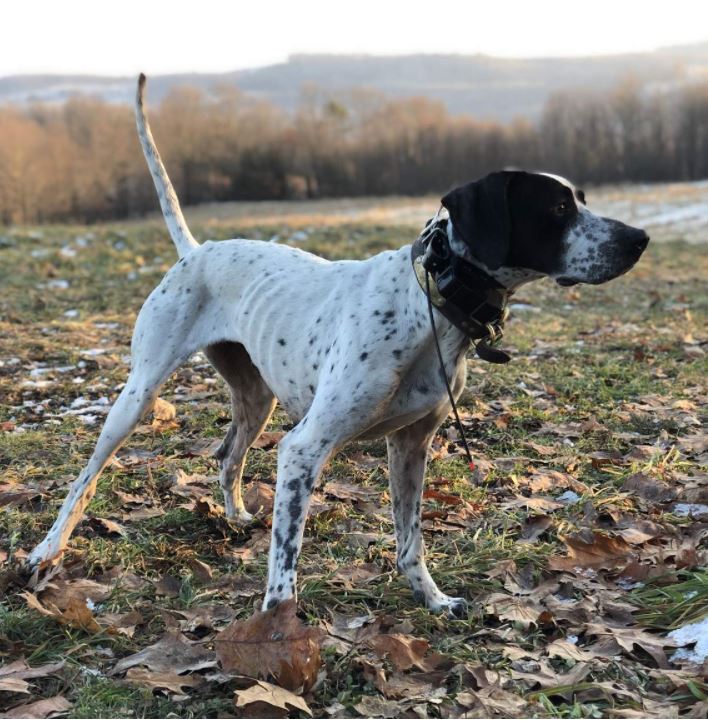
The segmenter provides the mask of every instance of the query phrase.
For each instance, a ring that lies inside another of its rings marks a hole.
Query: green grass
[[[559,579],[563,597],[592,601],[598,620],[615,601],[632,604],[637,628],[664,632],[708,614],[708,587],[700,551],[678,564],[670,549],[695,538],[697,523],[623,490],[625,480],[638,471],[672,485],[681,500],[702,469],[697,456],[683,449],[681,439],[697,431],[705,395],[706,356],[700,353],[708,301],[705,280],[708,262],[702,249],[677,241],[651,245],[636,270],[606,286],[561,289],[546,281],[521,289],[513,302],[530,303],[535,310],[513,311],[505,340],[514,362],[494,367],[470,356],[468,384],[460,405],[474,455],[480,464],[493,464],[484,478],[471,481],[448,420],[436,439],[428,476],[447,494],[458,495],[473,510],[457,526],[428,520],[425,533],[431,572],[444,592],[466,596],[472,603],[467,621],[446,620],[417,607],[403,579],[395,573],[395,552],[384,538],[394,530],[387,511],[385,444],[379,441],[348,445],[327,465],[321,482],[343,480],[376,492],[371,503],[328,498],[328,512],[309,519],[300,567],[299,609],[311,623],[327,618],[331,611],[352,615],[370,612],[402,622],[455,662],[474,664],[508,675],[540,658],[555,675],[566,674],[574,663],[544,656],[545,645],[574,633],[587,648],[596,640],[583,637],[582,624],[551,618],[525,629],[484,609],[487,595],[517,587],[524,600],[532,586]],[[134,465],[106,467],[86,519],[77,527],[65,563],[70,574],[96,579],[118,565],[142,580],[138,588],[117,587],[100,608],[116,613],[138,609],[145,619],[132,638],[69,630],[29,609],[9,577],[2,577],[46,532],[70,483],[90,455],[99,427],[59,413],[79,396],[114,399],[125,376],[131,329],[141,303],[173,261],[174,252],[161,227],[148,223],[85,228],[49,227],[5,232],[0,267],[0,405],[2,483],[38,489],[44,495],[0,511],[0,549],[10,556],[0,571],[0,665],[23,655],[31,665],[67,658],[62,676],[37,680],[32,695],[13,695],[7,706],[62,693],[73,703],[71,717],[214,716],[232,712],[233,685],[213,682],[182,700],[132,687],[108,674],[116,660],[155,642],[165,631],[169,613],[214,603],[227,604],[242,618],[250,616],[260,597],[231,595],[231,588],[200,582],[189,564],[195,559],[209,564],[215,579],[236,574],[243,585],[262,590],[266,575],[266,549],[243,561],[232,553],[249,549],[260,529],[235,529],[183,507],[187,500],[169,491],[175,472],[215,476],[214,461],[193,451],[201,442],[221,439],[229,423],[228,392],[206,364],[189,364],[174,374],[160,395],[170,400],[183,393],[209,393],[198,401],[177,401],[177,428],[163,431],[141,426],[125,447],[151,453]],[[568,718],[609,716],[611,707],[628,706],[622,696],[595,696],[592,682],[625,684],[658,704],[672,700],[684,715],[703,688],[658,681],[652,660],[636,649],[612,664],[598,659],[586,679],[570,688],[511,680],[503,688],[531,704],[529,714]],[[549,557],[564,553],[563,537],[578,532],[615,533],[641,521],[661,526],[661,536],[636,550],[641,562],[664,554],[666,573],[626,592],[616,572],[601,572],[591,579],[549,571]],[[415,228],[352,224],[311,229],[304,247],[330,258],[361,257],[411,240]],[[532,544],[519,541],[531,512],[514,501],[532,496],[559,497],[564,488],[531,494],[527,485],[533,474],[551,470],[568,474],[585,485],[576,499],[548,513],[553,523]],[[330,651],[324,653],[326,680],[308,701],[317,714],[337,700],[351,713],[363,694],[375,694],[355,657]],[[272,483],[276,472],[276,450],[252,450],[244,481]],[[246,229],[224,222],[208,229],[211,237],[245,236],[267,238],[294,230],[277,223]],[[333,579],[339,566],[373,562],[381,571],[373,580],[347,589]],[[589,455],[597,451],[624,455],[639,445],[656,445],[654,456],[598,466]],[[154,585],[168,574],[181,584],[175,597],[156,596]],[[90,520],[98,517],[117,520],[127,529],[124,537],[108,534]],[[119,494],[133,494],[160,513],[147,519],[134,516],[140,505],[123,501]],[[352,545],[350,532],[379,534],[370,546]],[[445,516],[456,509],[430,498],[423,509]],[[78,368],[46,375],[30,375],[37,364]],[[277,410],[270,428],[289,429],[288,417]],[[38,288],[54,280],[68,280],[67,289]],[[449,680],[446,701],[452,705],[459,689]],[[514,584],[499,570],[514,563]],[[528,446],[530,441],[553,450],[546,455]],[[84,353],[92,348],[109,349],[101,356]],[[68,245],[77,249],[75,257],[60,253]],[[431,716],[447,708],[428,705]],[[51,380],[46,388],[25,382]]]

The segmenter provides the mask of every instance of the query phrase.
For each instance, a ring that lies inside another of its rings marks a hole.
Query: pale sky
[[[282,62],[292,53],[362,53],[377,54],[436,53],[487,54],[508,57],[587,55],[639,51],[708,40],[708,3],[704,0],[503,0],[292,0],[284,1],[264,0],[4,0],[1,11],[0,76],[29,73],[78,73],[108,75],[132,75],[142,70],[151,75],[173,72],[220,72]]]

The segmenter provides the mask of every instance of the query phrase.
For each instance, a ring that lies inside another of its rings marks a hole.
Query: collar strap
[[[508,314],[507,301],[512,292],[484,271],[453,253],[450,247],[447,232],[447,220],[432,219],[412,246],[411,259],[418,282],[426,295],[426,274],[432,303],[445,318],[470,338],[479,342],[474,346],[480,358],[493,363],[506,363],[511,359],[507,353],[492,346],[502,340],[503,326]]]

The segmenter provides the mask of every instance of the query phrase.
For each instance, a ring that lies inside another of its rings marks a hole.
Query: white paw
[[[416,591],[413,596],[419,601],[424,602],[426,607],[435,613],[444,612],[451,618],[463,619],[467,617],[468,603],[463,597],[451,597],[440,592],[438,592],[427,599],[422,591]]]
[[[234,525],[239,526],[246,526],[252,522],[255,517],[242,507],[231,511],[230,514],[227,510],[227,520]]]
[[[43,568],[61,557],[63,553],[63,549],[60,545],[49,538],[45,538],[41,543],[34,548],[28,557],[27,562],[27,566],[32,570]]]

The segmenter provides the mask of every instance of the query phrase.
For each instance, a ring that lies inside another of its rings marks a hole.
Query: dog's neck
[[[506,267],[501,267],[495,270],[491,270],[484,264],[473,256],[468,245],[461,240],[455,232],[452,222],[448,218],[446,228],[449,245],[453,253],[480,269],[510,291],[513,291],[527,283],[542,278],[544,274],[529,269]]]

